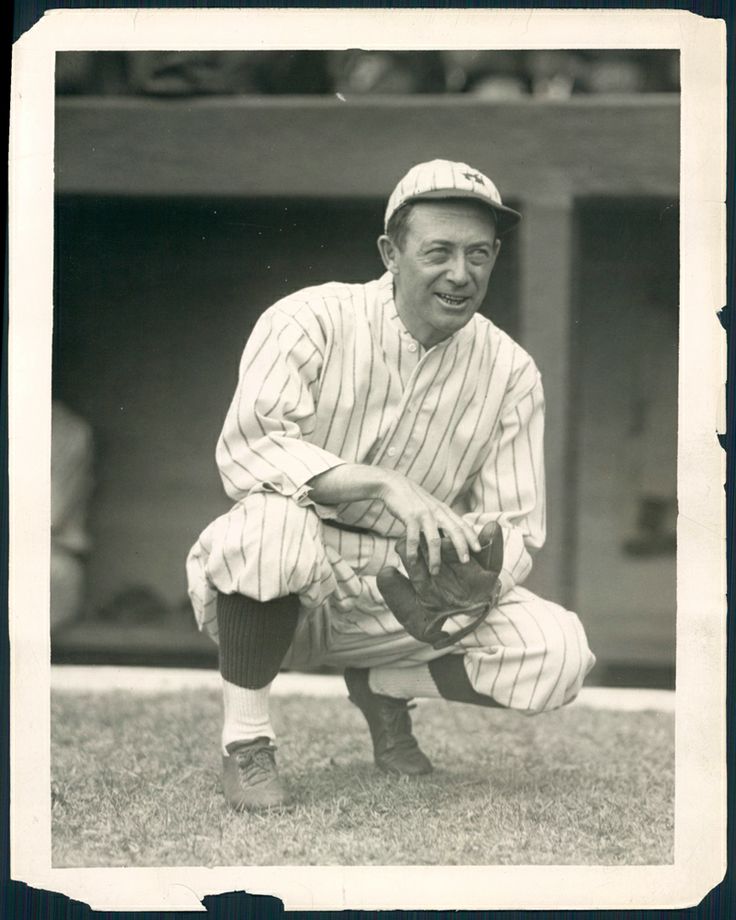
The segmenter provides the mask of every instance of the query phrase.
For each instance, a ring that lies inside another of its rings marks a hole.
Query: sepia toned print
[[[593,47],[414,51],[281,48],[255,52],[215,43],[208,49],[56,50],[51,482],[50,876],[63,868],[82,897],[105,868],[137,881],[149,866],[165,867],[172,886],[183,865],[198,894],[232,887],[237,867],[248,891],[279,894],[289,906],[532,906],[593,903],[559,894],[543,867],[585,867],[611,889],[604,906],[631,904],[629,870],[647,868],[657,903],[641,888],[637,904],[675,904],[664,895],[682,856],[674,840],[692,812],[675,808],[675,782],[685,782],[690,768],[673,730],[690,711],[680,692],[694,673],[679,653],[691,622],[682,557],[689,460],[677,451],[691,412],[676,395],[691,377],[683,331],[693,325],[679,249],[680,222],[689,207],[679,168],[692,149],[679,121],[688,108],[686,60],[677,48],[609,48]],[[442,870],[487,870],[498,883],[492,904],[472,883],[463,900]],[[413,879],[404,897],[394,889],[392,866]],[[136,904],[159,905],[154,888],[141,883]],[[519,886],[509,867],[541,880]],[[435,866],[435,881],[425,888],[423,868]],[[134,902],[121,891],[105,904]]]

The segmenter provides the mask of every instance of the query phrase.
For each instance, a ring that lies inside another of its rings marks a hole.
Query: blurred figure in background
[[[585,69],[583,91],[591,93],[608,94],[628,94],[650,92],[675,92],[679,90],[679,56],[677,52],[666,50],[630,50],[610,51],[604,53],[592,51],[581,52],[580,56],[583,61]]]
[[[80,616],[84,589],[85,559],[90,546],[86,527],[87,507],[92,488],[92,470],[93,440],[90,426],[63,403],[55,400],[52,405],[51,480],[51,625],[53,629]]]
[[[627,93],[636,93],[644,91],[646,79],[645,69],[632,53],[628,51],[612,51],[603,56],[589,57],[586,63],[585,86],[586,91],[590,93],[606,93],[610,94]]]
[[[323,94],[331,92],[331,83],[327,73],[325,51],[138,51],[134,52],[67,52],[57,55],[56,76],[57,92],[61,94],[142,95],[165,97],[204,95],[291,94]]]
[[[344,52],[331,52],[329,56],[329,68],[334,92],[346,94],[363,94],[367,93],[386,94],[444,93],[446,88],[444,64],[440,52],[414,52],[349,50]]]
[[[248,54],[232,54],[214,51],[194,52],[181,52],[170,51],[126,54],[126,65],[129,89],[135,93],[145,95],[170,96],[209,94],[221,95],[258,92],[252,60]]]
[[[325,67],[325,56],[323,52],[277,51],[251,52],[136,52],[125,55],[130,89],[138,94],[170,96],[179,95],[286,94],[320,94],[329,92],[330,86]]]
[[[447,50],[442,52],[447,76],[447,87],[449,92],[470,93],[489,99],[511,99],[526,95],[529,90],[527,76],[524,70],[519,52],[506,51]]]
[[[104,95],[129,93],[124,52],[73,51],[56,53],[55,83],[57,95]]]
[[[530,91],[535,97],[556,100],[565,99],[580,91],[582,87],[581,78],[583,74],[583,68],[580,56],[574,52],[541,50],[527,52],[525,63],[530,82]]]
[[[503,100],[530,96],[558,101],[579,93],[624,94],[643,92],[676,92],[679,88],[679,56],[672,50],[459,50],[397,51],[352,49],[335,51],[195,51],[63,52],[57,55],[56,83],[59,94],[142,95],[166,97],[199,95],[298,94],[419,94],[468,93],[486,100]]]

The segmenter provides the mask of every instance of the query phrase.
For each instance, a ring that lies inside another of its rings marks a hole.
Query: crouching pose
[[[465,164],[438,160],[414,166],[392,192],[378,245],[387,273],[365,284],[330,283],[301,290],[264,311],[244,349],[237,388],[217,446],[217,464],[233,508],[206,527],[187,558],[188,585],[198,621],[218,642],[224,701],[222,744],[225,795],[234,809],[277,807],[289,800],[275,762],[274,732],[269,717],[269,688],[280,667],[342,666],[349,697],[367,719],[377,767],[394,774],[425,774],[433,768],[412,733],[407,701],[416,697],[432,697],[536,713],[556,709],[574,699],[595,660],[577,615],[522,588],[545,534],[543,442],[544,406],[540,374],[528,353],[479,313],[503,237],[519,220],[486,176]]]

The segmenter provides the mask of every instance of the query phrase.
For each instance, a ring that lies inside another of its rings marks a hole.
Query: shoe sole
[[[427,776],[434,772],[434,768],[430,765],[430,769],[417,772],[409,772],[401,771],[397,769],[385,766],[375,761],[374,761],[376,768],[384,774],[397,777],[405,777],[403,776],[414,778],[416,777]]]

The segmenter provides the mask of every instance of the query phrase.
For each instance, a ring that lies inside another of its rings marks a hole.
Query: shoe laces
[[[270,780],[276,771],[275,756],[276,746],[266,744],[250,747],[243,747],[233,753],[240,771],[248,784],[253,785]]]

